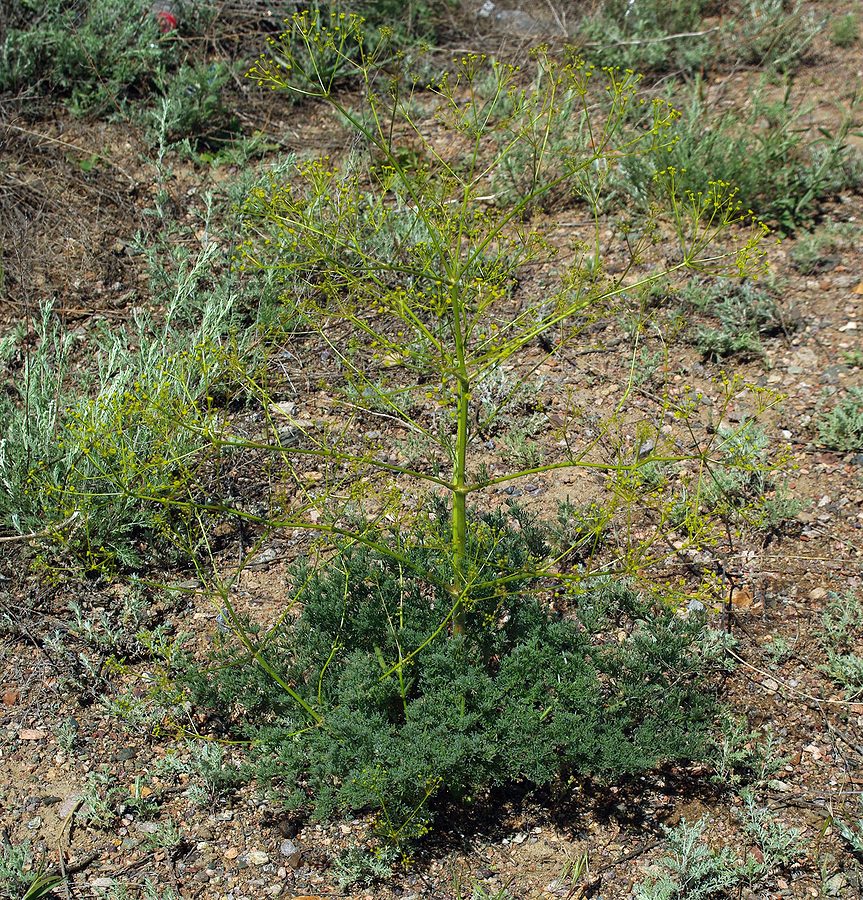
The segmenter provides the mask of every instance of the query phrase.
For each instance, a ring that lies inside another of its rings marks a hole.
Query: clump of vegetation
[[[673,71],[696,72],[736,65],[753,65],[777,72],[791,72],[803,62],[815,38],[825,27],[827,17],[816,17],[798,0],[793,4],[780,0],[742,0],[732,4],[724,21],[716,22],[716,4],[705,2],[646,0],[634,4],[625,0],[604,0],[579,28],[586,52],[599,62],[654,73]]]
[[[171,59],[173,47],[170,39],[162,36],[148,0],[51,0],[36,2],[32,0],[13,0],[13,9],[8,18],[12,24],[0,45],[0,90],[36,89],[41,93],[66,96],[71,109],[78,113],[103,113],[119,107],[127,98],[148,91],[153,75]]]
[[[721,360],[727,356],[757,357],[763,354],[761,336],[779,333],[784,325],[774,297],[760,284],[751,280],[742,282],[693,280],[680,292],[679,297],[689,306],[718,320],[718,327],[697,327],[695,334],[695,343],[707,359]]]
[[[822,414],[818,421],[819,440],[824,447],[841,451],[863,451],[863,388],[850,388],[829,412]]]
[[[4,394],[0,402],[0,483],[4,488],[0,502],[0,521],[22,534],[36,533],[53,542],[88,571],[141,564],[141,540],[165,534],[165,502],[185,494],[195,482],[196,452],[205,443],[200,435],[215,422],[206,401],[226,375],[228,357],[237,344],[233,330],[234,298],[213,294],[206,300],[197,329],[175,328],[174,317],[188,312],[186,295],[180,297],[160,326],[144,313],[136,314],[131,330],[99,331],[93,338],[99,362],[94,389],[89,390],[71,365],[76,350],[73,336],[62,333],[50,306],[45,306],[37,335],[37,351],[25,355],[23,375],[15,386],[17,395]]]
[[[225,12],[212,3],[181,3],[178,28],[163,29],[151,0],[7,0],[0,19],[0,91],[25,91],[30,95],[61,97],[75,114],[105,115],[124,111],[129,103],[146,106],[145,119],[155,115],[153,108],[166,101],[172,105],[172,134],[196,138],[235,128],[236,123],[223,105],[222,94],[230,68],[223,60],[203,59],[191,38],[200,37]],[[384,28],[401,47],[432,37],[447,8],[447,0],[358,0],[350,7],[367,18],[371,31]],[[344,4],[313,1],[305,6],[336,21],[344,14]],[[334,53],[327,60],[334,83],[351,70]],[[300,75],[302,50],[295,47],[295,75]]]
[[[698,488],[700,501],[704,508],[714,510],[728,523],[747,524],[753,528],[764,531],[775,530],[800,510],[800,502],[789,497],[781,476],[789,458],[788,448],[781,449],[771,446],[763,430],[750,421],[733,430],[722,424],[717,430],[717,442],[712,457],[702,466]]]
[[[697,640],[701,625],[639,596],[620,580],[597,585],[578,599],[579,619],[570,621],[550,612],[536,594],[540,583],[526,573],[541,567],[548,551],[541,530],[520,512],[473,515],[463,564],[473,585],[459,636],[445,636],[453,601],[446,587],[455,575],[444,551],[448,538],[447,509],[440,501],[427,519],[415,521],[409,538],[366,532],[366,547],[346,546],[321,571],[301,567],[294,573],[294,600],[303,610],[297,622],[267,631],[265,646],[257,640],[253,668],[242,640],[225,645],[208,673],[190,665],[184,676],[196,703],[215,710],[232,710],[235,727],[256,745],[258,775],[291,807],[311,805],[319,817],[374,809],[385,836],[399,842],[422,834],[442,801],[480,799],[495,785],[514,782],[545,785],[564,773],[610,776],[642,770],[663,759],[690,759],[702,754],[713,704],[696,684],[706,673]],[[612,627],[618,638],[605,640]]]
[[[705,818],[692,825],[684,821],[674,829],[665,828],[670,853],[659,861],[656,872],[635,887],[635,896],[640,900],[707,900],[724,896],[734,890],[760,881],[780,868],[789,865],[800,852],[800,831],[788,829],[773,817],[768,810],[758,805],[753,793],[746,791],[742,794],[746,808],[739,816],[744,833],[757,845],[759,855],[748,854],[742,859],[729,846],[714,850],[705,839],[707,824]]]
[[[779,742],[770,730],[751,731],[745,718],[736,716],[726,711],[721,715],[719,732],[711,739],[710,759],[715,770],[714,780],[717,784],[765,786],[769,780],[786,763],[786,758],[778,755]]]
[[[0,843],[0,897],[4,900],[39,900],[52,894],[55,887],[64,881],[59,875],[46,872],[44,857],[41,861],[34,858],[29,844],[12,845],[5,837]]]
[[[665,829],[670,852],[659,861],[656,873],[635,886],[635,895],[638,900],[703,900],[720,895],[736,886],[740,881],[734,853],[730,848],[724,847],[716,852],[703,840],[707,825],[703,819],[693,825],[684,821],[674,829]]]
[[[860,34],[858,16],[853,12],[848,13],[834,18],[831,24],[830,33],[830,38],[833,44],[841,48],[847,48],[853,46],[858,40]]]
[[[357,884],[367,886],[390,877],[398,860],[398,851],[389,845],[369,850],[359,847],[350,848],[337,856],[334,861],[334,869],[340,888],[344,890]]]
[[[822,617],[822,644],[827,654],[828,662],[818,667],[835,682],[842,687],[849,699],[859,696],[863,691],[863,657],[857,651],[863,631],[863,605],[853,593],[838,594],[831,592],[827,606]]]
[[[125,807],[125,800],[129,795],[128,790],[118,784],[106,766],[102,766],[99,770],[90,772],[82,787],[80,804],[75,813],[76,820],[89,827],[106,830],[114,826]]]
[[[785,0],[743,0],[740,10],[736,12],[724,51],[725,59],[739,64],[752,65],[785,73],[792,71],[804,60],[814,40],[823,30],[827,21],[827,16],[817,17],[799,0],[790,3]]]
[[[187,137],[197,147],[217,146],[233,137],[238,130],[236,118],[224,105],[223,92],[231,77],[231,67],[223,62],[200,62],[181,66],[171,74],[166,73],[159,78],[159,90],[161,97],[148,113],[151,127],[157,133],[157,140],[175,142]]]
[[[386,28],[392,31],[397,44],[431,38],[452,5],[448,0],[390,0],[362,0],[349,4],[338,0],[333,5],[337,13],[342,13],[348,9],[363,16],[371,30]]]
[[[715,55],[717,47],[710,30],[701,28],[703,18],[710,4],[705,0],[674,0],[670,3],[659,0],[648,0],[634,4],[623,0],[605,0],[581,26],[580,33],[587,43],[586,52],[601,63],[618,65],[642,71],[666,71],[670,69],[689,71],[701,68]],[[696,34],[701,29],[707,33]]]
[[[847,116],[833,132],[824,130],[809,139],[801,123],[806,111],[792,103],[790,81],[780,99],[770,99],[766,87],[755,93],[747,115],[713,112],[704,101],[700,84],[695,86],[675,128],[676,142],[659,158],[637,158],[623,163],[615,198],[625,195],[646,202],[654,195],[653,179],[657,166],[673,166],[680,189],[697,191],[707,179],[716,179],[735,186],[743,203],[788,233],[811,222],[823,202],[840,191],[860,183],[860,163],[847,139],[853,123]]]
[[[182,499],[199,499],[208,479],[218,478],[218,462],[200,451],[211,448],[210,430],[219,428],[225,406],[242,400],[245,381],[256,371],[258,334],[285,323],[282,306],[276,306],[271,285],[230,270],[228,245],[235,218],[216,219],[230,207],[205,196],[206,212],[182,228],[169,213],[173,203],[166,186],[171,174],[165,165],[165,129],[161,129],[155,208],[146,211],[157,226],[152,237],[140,233],[132,249],[143,257],[149,279],[149,297],[158,314],[135,308],[126,324],[116,329],[97,321],[86,334],[65,332],[51,304],[44,305],[28,345],[23,331],[9,335],[0,349],[8,359],[11,377],[0,399],[0,524],[20,535],[34,534],[41,549],[40,563],[99,575],[149,564],[158,555],[174,555],[183,520]],[[88,356],[97,362],[92,368],[81,364]],[[201,244],[192,231],[205,235]]]
[[[858,795],[857,806],[857,813],[861,818],[848,820],[846,817],[839,818],[838,816],[833,819],[839,833],[846,842],[852,853],[859,859],[863,859],[863,804]]]
[[[228,759],[221,744],[213,742],[208,742],[198,746],[187,746],[188,755],[168,754],[159,761],[158,770],[160,774],[190,775],[192,779],[186,795],[199,806],[213,806],[219,799],[228,795],[239,785],[248,780],[241,769]]]
[[[839,262],[838,253],[852,244],[860,229],[853,223],[840,223],[829,221],[808,232],[800,235],[790,251],[790,257],[796,269],[805,275],[810,275],[833,268]]]

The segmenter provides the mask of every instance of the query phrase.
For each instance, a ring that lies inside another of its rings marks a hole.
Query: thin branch
[[[627,40],[623,41],[601,42],[591,42],[581,45],[585,47],[632,46],[659,43],[680,39],[704,36],[720,30],[719,26],[715,26],[711,28],[701,31],[678,33],[650,38]]]
[[[83,148],[78,145],[38,132],[33,131],[7,122],[3,123],[3,127],[7,128],[38,139],[44,141],[57,144],[87,155],[98,157],[98,159],[108,163],[113,168],[125,177],[132,186],[138,184],[127,171],[115,163],[109,158],[98,152]]]
[[[61,530],[75,521],[80,515],[80,510],[76,510],[66,519],[59,523],[48,526],[43,530],[26,534],[0,537],[0,544],[20,542],[42,538]]]

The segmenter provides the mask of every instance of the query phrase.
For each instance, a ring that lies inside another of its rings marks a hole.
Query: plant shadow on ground
[[[550,826],[573,841],[586,837],[589,823],[597,822],[605,826],[613,824],[640,836],[657,838],[662,835],[662,826],[673,813],[675,802],[700,803],[708,807],[728,796],[728,790],[700,774],[688,773],[672,767],[660,767],[655,772],[622,777],[611,783],[589,779],[574,779],[572,784],[557,783],[539,788],[524,784],[510,785],[493,789],[487,796],[467,806],[455,803],[442,805],[437,815],[451,826],[447,831],[433,830],[411,855],[418,861],[434,859],[454,850],[469,851],[479,838],[497,843],[519,831],[528,831],[534,827]],[[649,793],[661,796],[662,802],[668,804],[664,812],[645,809],[644,796]]]

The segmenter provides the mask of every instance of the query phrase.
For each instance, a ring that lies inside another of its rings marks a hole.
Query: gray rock
[[[521,35],[532,35],[540,33],[544,30],[540,24],[526,13],[520,10],[499,10],[494,12],[491,18],[500,29],[505,33]]]
[[[848,881],[843,872],[838,872],[825,881],[824,887],[828,896],[840,896],[844,890],[848,885]]]
[[[649,439],[640,446],[638,455],[640,459],[642,459],[650,455],[654,450],[656,445],[654,440]]]
[[[839,364],[829,366],[821,375],[820,378],[821,383],[836,384],[846,374],[848,370],[846,366]]]
[[[74,794],[63,801],[57,812],[58,817],[62,820],[71,815],[77,808],[80,801],[81,800],[80,795]]]
[[[280,845],[279,851],[281,856],[285,859],[285,864],[291,868],[297,868],[300,863],[302,855],[301,849],[290,839],[284,839]]]

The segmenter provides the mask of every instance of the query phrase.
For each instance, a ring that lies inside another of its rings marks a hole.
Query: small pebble
[[[285,858],[286,864],[292,868],[296,868],[300,862],[302,853],[299,847],[290,839],[284,839],[280,846],[280,855]]]

